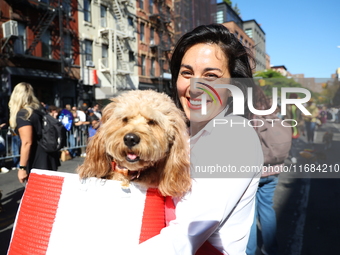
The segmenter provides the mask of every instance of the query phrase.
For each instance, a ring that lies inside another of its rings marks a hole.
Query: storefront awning
[[[61,79],[63,78],[61,73],[57,73],[45,70],[35,69],[24,68],[12,67],[6,67],[5,69],[8,74],[13,75],[20,76],[33,77],[48,78],[57,79]]]

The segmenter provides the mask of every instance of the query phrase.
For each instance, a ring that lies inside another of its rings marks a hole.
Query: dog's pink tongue
[[[133,160],[137,158],[137,155],[135,154],[128,153],[127,157],[132,160]]]

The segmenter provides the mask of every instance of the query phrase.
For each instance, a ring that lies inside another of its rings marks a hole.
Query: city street
[[[301,173],[297,174],[291,171],[280,175],[279,182],[275,194],[274,207],[277,213],[278,228],[277,233],[280,255],[309,255],[340,254],[340,242],[337,240],[340,235],[340,220],[338,216],[340,212],[340,171],[330,176],[326,173],[319,173],[318,178],[314,177],[317,173],[313,174],[311,170],[307,171],[312,164],[327,165],[327,169],[333,168],[334,172],[340,163],[339,157],[340,145],[340,124],[330,122],[322,127],[317,129],[315,140],[316,144],[313,148],[316,153],[318,155],[316,161],[299,158],[295,168],[298,173],[302,168]],[[19,183],[16,176],[17,171],[11,171],[8,173],[0,175],[0,189],[3,195],[1,200],[4,210],[0,215],[0,255],[5,255],[7,250],[14,221],[19,202],[24,190],[24,186]],[[73,173],[77,166],[82,163],[83,158],[79,157],[62,163],[58,171]],[[327,131],[332,131],[334,135],[331,149],[325,150],[322,141],[322,136]],[[306,143],[306,138],[302,136],[300,139],[299,149],[303,150],[312,147]],[[286,160],[287,165],[290,165],[290,161]],[[259,242],[259,248],[261,248],[261,239]]]

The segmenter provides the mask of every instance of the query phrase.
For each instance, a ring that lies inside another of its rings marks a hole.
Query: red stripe
[[[143,215],[142,225],[140,234],[139,243],[143,242],[154,236],[158,235],[160,233],[161,229],[165,227],[165,197],[161,196],[161,195],[157,189],[148,189],[146,196],[145,205]]]
[[[46,254],[50,236],[57,210],[64,179],[63,177],[55,176],[42,175],[31,173],[29,179],[25,192],[23,196],[15,230],[13,236],[8,253],[8,255],[31,255]]]

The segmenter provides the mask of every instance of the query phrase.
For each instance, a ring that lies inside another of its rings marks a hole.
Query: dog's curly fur
[[[77,172],[81,178],[93,177],[118,180],[138,182],[149,187],[158,187],[161,194],[175,197],[179,197],[189,190],[191,186],[188,136],[183,112],[179,110],[168,96],[151,90],[145,91],[136,90],[127,92],[115,98],[104,108],[100,126],[95,135],[91,138],[87,147],[84,163],[78,167]],[[116,162],[117,168],[126,170],[130,175],[126,176],[112,169],[112,162]]]

